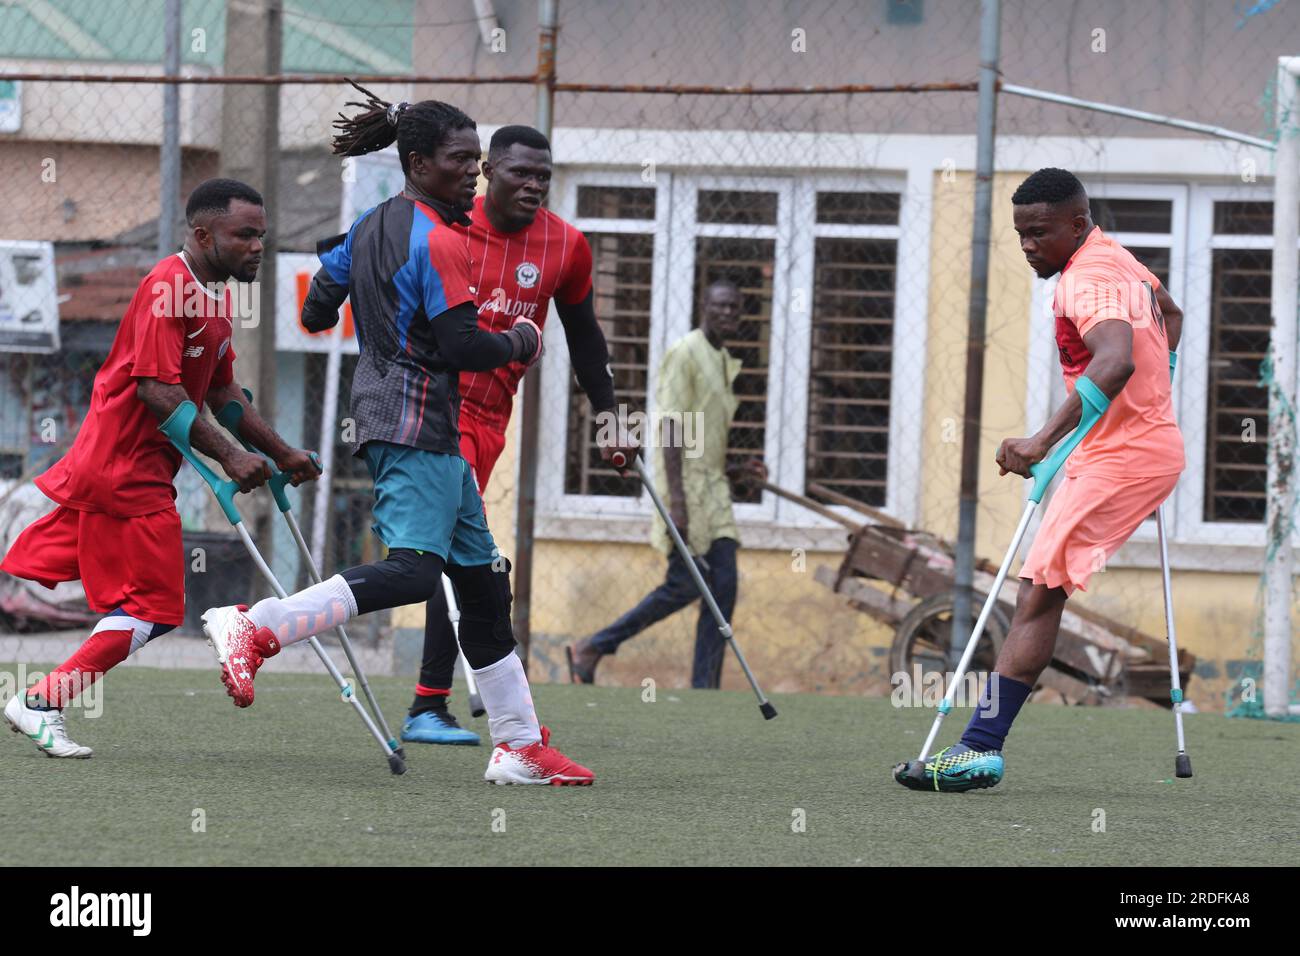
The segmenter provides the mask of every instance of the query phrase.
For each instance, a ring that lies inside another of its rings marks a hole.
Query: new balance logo
[[[184,348],[183,353],[184,357],[189,358],[197,358],[201,356],[204,350],[204,346],[192,346]]]

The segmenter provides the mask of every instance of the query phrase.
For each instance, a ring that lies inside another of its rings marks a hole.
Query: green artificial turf
[[[47,760],[28,740],[5,733],[0,740],[0,829],[7,865],[38,857],[47,865],[615,864],[1290,865],[1300,816],[1300,727],[1193,714],[1186,721],[1195,779],[1173,780],[1173,725],[1168,712],[1028,705],[1011,736],[1006,779],[994,789],[959,795],[908,792],[890,779],[893,763],[915,756],[934,712],[893,708],[889,700],[795,695],[774,698],[781,716],[767,723],[747,693],[659,690],[657,702],[643,703],[641,689],[541,685],[533,689],[538,710],[559,749],[595,770],[598,782],[591,788],[498,787],[482,781],[489,748],[407,745],[409,773],[392,777],[378,749],[323,676],[276,674],[272,665],[258,677],[255,707],[237,712],[214,672],[123,669],[108,675],[99,718],[68,710],[72,738],[96,749],[90,760]],[[379,677],[372,682],[397,733],[412,680]],[[486,718],[471,721],[459,690],[452,703],[462,722],[486,735]],[[940,743],[956,740],[969,712],[957,710],[949,720]],[[195,833],[198,809],[207,829]]]

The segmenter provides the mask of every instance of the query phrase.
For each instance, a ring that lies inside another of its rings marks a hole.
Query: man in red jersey
[[[93,750],[69,740],[62,708],[100,676],[150,640],[181,624],[184,612],[182,531],[172,483],[182,458],[157,427],[185,400],[217,409],[233,399],[245,405],[240,434],[292,476],[294,485],[319,475],[307,452],[290,448],[248,404],[233,374],[231,294],[225,280],[254,281],[261,261],[267,219],[260,194],[246,184],[225,178],[203,182],[190,196],[185,210],[189,231],[183,250],[160,261],[139,285],[116,334],[109,356],[95,377],[90,408],[68,453],[34,482],[58,507],[22,531],[0,565],[3,571],[53,588],[58,582],[81,579],[91,610],[104,615],[78,650],[51,673],[6,703],[3,717],[14,731],[27,734],[48,757],[90,758]],[[203,418],[196,418],[191,433],[192,446],[217,461],[243,492],[259,486],[271,476],[264,459],[233,444]]]
[[[518,125],[502,127],[493,135],[482,171],[487,181],[487,192],[475,200],[465,238],[473,265],[472,281],[481,329],[502,332],[522,318],[544,325],[552,298],[564,329],[573,371],[595,414],[614,412],[615,402],[607,345],[593,309],[592,253],[583,233],[543,207],[551,182],[552,160],[549,140],[534,128]],[[447,708],[458,649],[441,591],[427,602],[423,661],[415,696],[402,732],[402,741],[449,744],[479,744],[478,734],[460,727]],[[527,365],[516,362],[495,369],[460,373],[460,451],[472,468],[481,494],[504,447],[515,394]],[[605,462],[620,450],[631,457],[635,448],[601,448]]]

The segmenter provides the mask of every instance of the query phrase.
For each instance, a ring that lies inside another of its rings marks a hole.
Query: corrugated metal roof
[[[162,0],[8,0],[0,5],[0,58],[145,63],[159,63],[163,56]],[[283,65],[285,72],[403,72],[412,69],[412,20],[414,0],[369,0],[364,4],[348,0],[313,0],[309,3],[285,0]],[[184,63],[220,68],[224,55],[226,0],[182,0],[182,59]]]

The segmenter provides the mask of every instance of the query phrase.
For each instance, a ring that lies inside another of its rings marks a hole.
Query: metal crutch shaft
[[[399,770],[392,760],[403,761],[389,744],[353,691],[353,690],[314,635],[307,640],[338,687],[343,700],[351,704],[371,734],[380,745],[389,759],[394,773],[404,773],[405,767]],[[241,520],[235,527],[247,551],[277,596],[282,599],[288,597],[287,593],[264,560]]]
[[[1193,774],[1190,757],[1186,752],[1183,723],[1183,695],[1181,689],[1172,597],[1171,578],[1163,507],[1163,503],[1156,511],[1158,539],[1161,559],[1163,593],[1165,608],[1167,641],[1170,659],[1171,687],[1170,696],[1175,719],[1177,743],[1176,766],[1176,778],[1191,778]],[[1169,365],[1171,388],[1177,362],[1176,351],[1169,350]],[[1153,312],[1158,312],[1154,291],[1151,291]]]
[[[934,722],[917,759],[924,761],[946,715],[953,708],[955,690],[960,685],[986,623],[999,597],[1001,588],[1025,534],[1034,511],[1060,468],[1109,406],[1109,398],[1085,374],[1076,381],[1075,392],[1081,399],[1080,425],[1044,460],[1029,467],[1034,483],[1011,545],[1003,559],[994,583],[964,649],[954,677],[939,706]]]
[[[362,668],[354,653],[348,634],[342,625],[338,625],[335,629],[346,657],[354,673],[373,714],[386,738],[390,749],[404,758],[404,751],[394,737]],[[288,510],[282,511],[313,583],[321,583],[322,578],[294,515]]]
[[[212,490],[223,512],[237,532],[253,560],[279,597],[285,597],[286,593],[260,554],[244,526],[242,516],[234,502],[234,497],[240,490],[233,481],[221,480],[193,451],[188,437],[194,420],[198,415],[197,405],[188,400],[179,404],[170,416],[159,427],[181,454],[199,473]],[[367,728],[383,749],[391,771],[395,774],[405,773],[406,769],[402,757],[395,753],[353,694],[352,690],[314,637],[309,642],[340,689],[343,700],[351,702]]]
[[[639,456],[634,456],[631,464],[649,494],[665,525],[697,588],[713,616],[724,639],[734,652],[747,679],[759,702],[760,710],[766,720],[777,716],[776,709],[763,693],[738,644],[735,640],[731,626],[722,613],[696,565],[696,559],[681,536],[649,477]],[[612,464],[617,468],[625,468],[629,462],[621,452],[613,456]]]
[[[1170,696],[1175,719],[1177,743],[1176,776],[1182,778],[1193,777],[1190,759],[1186,752],[1182,707],[1183,698],[1179,670],[1166,533],[1162,505],[1156,512],[1158,537],[1161,559],[1163,592],[1165,608],[1166,627],[1170,660],[1171,691]]]
[[[285,489],[289,479],[268,459],[268,463],[273,472],[269,485],[276,503],[288,526],[313,583],[320,583],[323,579],[291,509],[291,505]],[[373,716],[383,731],[390,749],[404,758],[404,751],[393,735],[352,647],[350,639],[343,626],[339,625],[335,630],[344,652],[370,707]],[[217,419],[250,453],[261,454],[259,450],[250,445],[240,433],[239,427],[243,414],[243,406],[237,401],[230,401],[216,413]],[[244,396],[251,402],[254,396],[250,390],[243,389]]]

